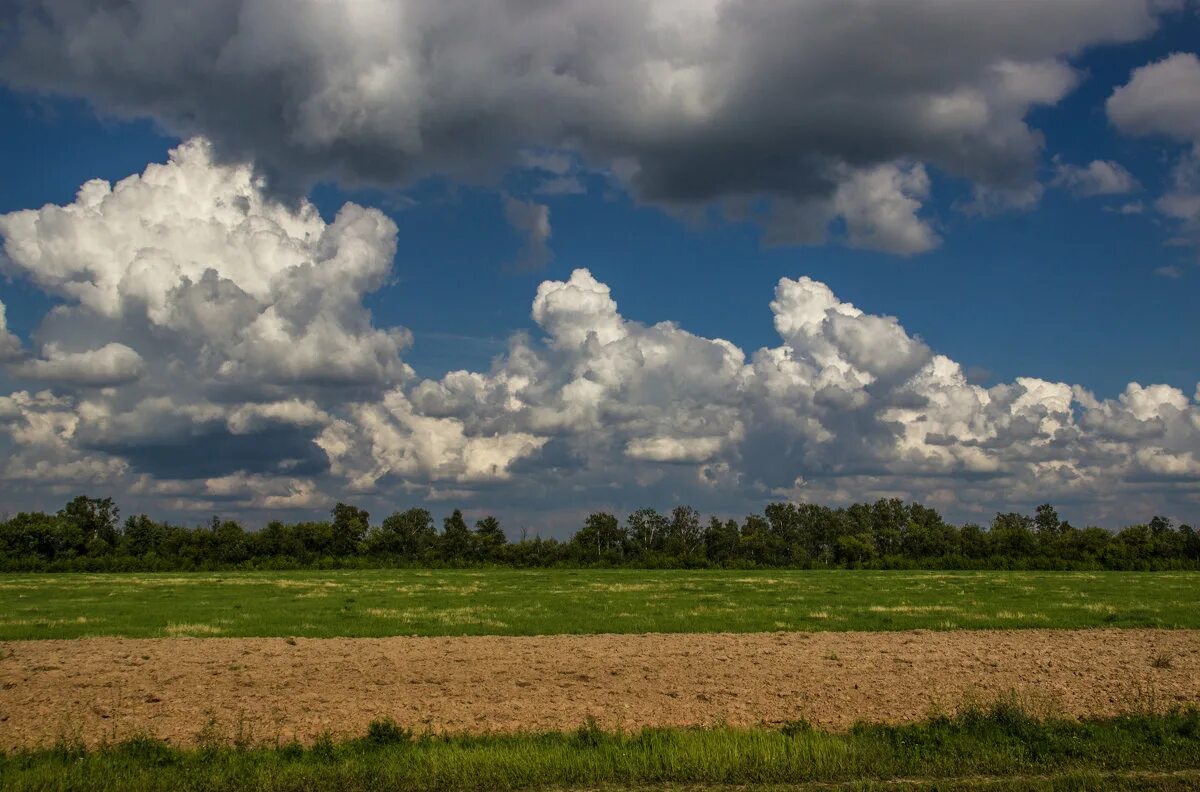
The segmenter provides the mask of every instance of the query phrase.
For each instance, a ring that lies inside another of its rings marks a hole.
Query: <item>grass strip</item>
[[[698,632],[861,631],[1049,628],[1200,628],[1200,609],[1194,606],[1200,573],[847,571],[843,570],[486,570],[348,570],[324,572],[241,572],[233,573],[0,575],[0,640],[59,639],[102,636],[141,637],[348,637]]]
[[[645,729],[634,733],[607,733],[589,722],[573,733],[417,736],[387,720],[374,722],[365,737],[337,744],[325,737],[310,745],[247,746],[213,741],[195,748],[178,748],[142,737],[91,751],[73,745],[0,755],[0,787],[9,790],[265,790],[277,792],[307,790],[483,790],[675,787],[679,785],[790,785],[794,788],[901,789],[1193,789],[1200,776],[1200,711],[1194,708],[1084,722],[1035,718],[1012,699],[917,724],[860,725],[845,733],[824,733],[798,721],[778,730],[726,728]]]

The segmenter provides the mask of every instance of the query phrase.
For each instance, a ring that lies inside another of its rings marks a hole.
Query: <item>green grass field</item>
[[[471,569],[163,574],[57,574],[0,576],[0,640],[110,636],[269,636],[504,635],[730,631],[735,632],[935,629],[1141,627],[1200,628],[1200,573],[1042,572],[704,571]]]
[[[586,725],[574,733],[417,737],[386,722],[375,723],[365,738],[339,744],[325,740],[307,748],[296,745],[262,748],[215,742],[186,751],[144,738],[90,752],[69,747],[0,757],[0,781],[6,790],[76,789],[145,792],[152,790],[363,790],[507,790],[529,788],[679,789],[684,784],[711,790],[730,788],[817,789],[1044,789],[1048,790],[1193,789],[1200,780],[1200,712],[1192,710],[1081,723],[1033,719],[1013,703],[1001,702],[990,708],[903,726],[860,726],[847,733],[822,733],[799,723],[785,729],[648,729],[630,734],[607,733]]]

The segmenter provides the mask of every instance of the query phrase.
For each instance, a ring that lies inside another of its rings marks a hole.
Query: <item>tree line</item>
[[[510,542],[496,517],[487,516],[470,525],[457,508],[437,528],[433,514],[421,507],[398,511],[374,525],[367,510],[338,502],[328,520],[288,523],[272,521],[259,531],[247,531],[238,521],[214,518],[206,525],[189,527],[156,521],[141,513],[122,520],[113,499],[80,496],[55,513],[20,513],[0,523],[0,571],[125,571],[492,565],[519,567],[573,566],[862,568],[1187,569],[1200,569],[1200,532],[1161,517],[1114,532],[1098,527],[1075,528],[1047,504],[1038,507],[1034,515],[998,512],[989,526],[948,524],[935,509],[893,498],[835,508],[811,504],[775,503],[741,521],[703,518],[693,507],[680,505],[666,515],[648,507],[629,514],[624,521],[606,511],[591,514],[569,540],[531,538]]]

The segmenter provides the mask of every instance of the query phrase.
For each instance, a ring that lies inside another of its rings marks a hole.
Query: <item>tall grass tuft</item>
[[[846,733],[828,733],[798,722],[781,728],[647,728],[631,733],[603,731],[592,719],[571,733],[415,736],[391,720],[374,721],[363,738],[336,743],[326,734],[307,747],[294,744],[236,749],[232,743],[186,750],[144,737],[86,752],[74,743],[49,750],[0,755],[0,787],[14,792],[53,789],[118,791],[267,789],[276,792],[328,789],[362,792],[378,790],[442,790],[446,792],[611,786],[638,787],[672,785],[854,784],[856,789],[919,778],[924,788],[955,789],[984,777],[1009,781],[1012,789],[1034,787],[1073,789],[1139,788],[1146,779],[1182,789],[1200,784],[1200,709],[1081,722],[1038,718],[1012,699],[909,725],[860,724]]]

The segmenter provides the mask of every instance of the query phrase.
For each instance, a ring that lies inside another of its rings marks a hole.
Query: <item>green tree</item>
[[[992,554],[990,537],[979,525],[972,523],[966,523],[960,530],[960,545],[962,554],[968,558],[975,559],[984,559]]]
[[[1097,527],[1088,527],[1082,530],[1077,531],[1074,540],[1077,555],[1079,560],[1088,561],[1097,561],[1103,558],[1106,548],[1113,540],[1113,535],[1105,529]]]
[[[1041,555],[1051,558],[1059,557],[1063,551],[1064,525],[1054,507],[1048,503],[1040,505],[1036,508],[1033,520],[1033,527],[1037,539],[1038,551]]]
[[[345,556],[357,554],[360,549],[360,545],[370,528],[369,513],[357,507],[339,502],[334,507],[332,511],[332,541],[330,550],[334,555]]]
[[[1151,550],[1152,557],[1160,559],[1167,559],[1182,556],[1185,540],[1184,535],[1174,529],[1173,523],[1170,519],[1160,516],[1154,516],[1148,524],[1150,534]]]
[[[303,543],[293,527],[278,520],[273,520],[253,536],[253,541],[260,549],[261,554],[272,557],[288,557],[298,559],[306,555]]]
[[[875,546],[868,534],[860,535],[844,535],[838,538],[835,550],[835,559],[840,563],[853,565],[871,560],[875,553]]]
[[[771,529],[770,525],[764,517],[756,514],[747,515],[741,527],[741,537],[739,545],[739,556],[762,565],[771,565],[779,563],[782,556],[779,550],[779,541]]]
[[[643,508],[634,512],[627,517],[628,534],[630,542],[636,553],[644,556],[653,552],[661,552],[666,541],[667,527],[667,520],[655,510],[650,508]]]
[[[485,556],[490,557],[501,547],[507,543],[507,538],[498,519],[493,516],[489,515],[476,522],[475,527],[475,542]]]
[[[731,519],[723,522],[713,515],[704,533],[705,554],[709,561],[716,563],[723,563],[733,560],[738,557],[740,541],[740,534],[737,522]]]
[[[132,556],[141,557],[157,552],[163,534],[161,526],[146,515],[142,514],[128,517],[124,524],[122,543],[124,552]]]
[[[797,506],[792,503],[769,503],[764,511],[772,541],[770,545],[773,551],[770,560],[763,559],[762,563],[773,564],[789,564],[795,556],[801,552],[809,557],[815,557],[820,551],[820,530],[815,527],[811,520],[804,520]]]
[[[615,515],[604,512],[597,512],[589,515],[585,520],[583,528],[572,537],[571,544],[575,546],[585,559],[599,561],[605,559],[618,560],[626,540],[626,534]]]
[[[110,552],[116,547],[120,537],[117,528],[119,517],[119,510],[111,498],[98,499],[80,495],[67,503],[59,513],[59,517],[66,523],[77,552],[99,554]]]
[[[1115,544],[1120,546],[1123,550],[1122,556],[1129,562],[1146,562],[1152,555],[1154,545],[1150,529],[1147,525],[1141,524],[1126,527],[1117,534]]]
[[[37,558],[45,560],[52,560],[69,551],[74,553],[74,546],[68,544],[68,533],[64,520],[60,517],[38,512],[30,513],[22,512],[0,524],[0,550],[6,558]]]
[[[466,523],[460,510],[455,509],[451,515],[443,520],[443,532],[439,542],[442,558],[453,561],[468,561],[474,559],[474,538]]]
[[[908,522],[908,511],[904,503],[898,498],[877,500],[870,508],[872,520],[872,531],[876,550],[881,555],[898,555],[902,550],[904,529]]]
[[[398,556],[408,559],[416,559],[421,557],[435,545],[437,538],[437,534],[433,518],[429,511],[421,508],[411,508],[403,512],[397,512],[384,519],[379,529],[371,534],[368,540],[368,548],[373,554]]]
[[[215,553],[216,559],[225,564],[236,564],[249,559],[250,555],[245,531],[238,522],[231,520],[224,520],[214,525]]]
[[[333,553],[334,540],[332,524],[326,521],[299,522],[292,527],[296,542],[301,550],[301,554],[309,559],[320,558]]]
[[[936,510],[914,503],[908,507],[908,522],[905,528],[902,544],[905,554],[912,558],[939,558],[959,553],[960,547],[960,538],[957,531],[946,523]]]
[[[991,529],[992,548],[994,553],[1011,558],[1017,559],[1031,557],[1036,551],[1036,538],[1032,529],[1033,521],[1029,516],[1016,513],[998,513],[994,519]]]
[[[1182,539],[1181,546],[1184,557],[1193,560],[1200,560],[1200,533],[1189,525],[1185,524],[1180,526],[1180,532]]]
[[[674,508],[667,526],[667,533],[664,549],[671,555],[685,558],[693,556],[703,547],[703,533],[699,512],[690,506],[681,505]]]
[[[1042,536],[1055,536],[1061,533],[1063,524],[1057,512],[1051,504],[1042,504],[1036,508],[1034,520],[1034,526],[1036,533]]]

